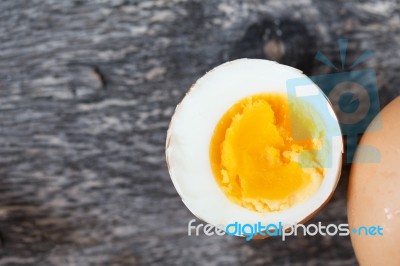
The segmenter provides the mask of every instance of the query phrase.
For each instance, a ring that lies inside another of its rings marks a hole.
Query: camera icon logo
[[[368,130],[380,130],[382,126],[379,115],[380,109],[376,72],[372,69],[352,70],[352,68],[361,64],[372,56],[371,49],[364,52],[345,72],[346,52],[348,43],[346,39],[339,39],[339,46],[341,61],[341,70],[335,65],[324,55],[320,51],[316,54],[315,58],[319,61],[339,72],[323,75],[292,79],[287,82],[288,96],[293,95],[295,90],[302,86],[309,84],[314,83],[321,89],[328,98],[338,118],[343,136],[346,136],[346,144],[345,148],[347,154],[346,163],[352,163],[358,140],[360,134],[364,133],[371,121],[375,118],[378,126]],[[369,163],[376,163],[380,161],[380,152],[374,147],[363,145],[358,148],[364,150],[369,154],[368,158],[361,158],[362,162]],[[338,133],[333,131],[329,137],[335,136]],[[292,122],[292,127],[296,129],[296,124]],[[327,112],[322,109],[317,112]],[[332,123],[336,121],[332,120]]]

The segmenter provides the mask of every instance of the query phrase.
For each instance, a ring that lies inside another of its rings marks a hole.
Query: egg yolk
[[[324,169],[321,167],[305,168],[298,162],[299,154],[306,150],[321,149],[321,139],[297,140],[292,137],[289,104],[287,96],[282,94],[261,94],[244,98],[232,106],[221,118],[214,131],[210,145],[210,158],[212,170],[218,184],[230,200],[246,208],[259,212],[265,212],[278,211],[289,208],[295,204],[305,200],[316,192],[322,182]],[[296,124],[306,132],[311,132],[317,128],[311,120],[299,119],[301,126]],[[309,164],[319,166],[318,158],[310,156],[307,160],[315,160]]]

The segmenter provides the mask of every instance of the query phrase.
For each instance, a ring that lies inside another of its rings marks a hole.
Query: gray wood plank
[[[191,83],[211,68],[225,61],[241,57],[271,58],[302,69],[306,74],[323,74],[332,70],[312,58],[319,49],[339,63],[337,39],[341,37],[350,38],[348,61],[354,60],[366,49],[372,49],[375,56],[360,68],[374,68],[377,72],[382,106],[400,93],[399,58],[399,8],[397,2],[389,1],[227,1],[130,0],[101,1],[9,0],[0,2],[0,235],[0,265],[290,265],[357,265],[348,237],[296,237],[283,242],[278,239],[247,242],[242,239],[227,237],[187,237],[187,222],[194,217],[184,206],[170,181],[164,160],[164,145],[167,127],[175,106],[185,94]],[[312,221],[343,223],[346,219],[345,199],[348,168],[346,166],[340,184],[332,200]],[[283,53],[279,48],[281,44],[286,48]]]

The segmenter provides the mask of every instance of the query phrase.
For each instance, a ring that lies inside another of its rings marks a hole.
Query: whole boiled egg
[[[225,225],[236,222],[253,224],[258,222],[279,223],[291,225],[304,221],[316,212],[332,195],[340,175],[342,151],[343,146],[338,121],[328,100],[319,88],[299,70],[272,61],[255,59],[239,59],[218,66],[196,81],[176,108],[167,133],[166,148],[166,158],[172,182],[187,208],[197,217],[213,225]],[[293,89],[289,93],[288,86]]]
[[[360,141],[351,170],[348,192],[348,214],[349,226],[352,231],[351,238],[354,250],[360,265],[400,265],[400,250],[398,242],[400,238],[400,171],[399,167],[400,149],[400,97],[398,97],[387,105],[371,123]]]

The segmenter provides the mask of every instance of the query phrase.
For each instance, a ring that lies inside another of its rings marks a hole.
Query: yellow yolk
[[[229,199],[246,208],[260,212],[279,211],[290,207],[297,203],[305,200],[315,193],[322,181],[324,169],[320,167],[312,168],[303,168],[297,160],[300,153],[306,150],[321,149],[321,139],[314,139],[298,141],[293,139],[291,131],[289,103],[286,95],[276,94],[261,94],[244,98],[232,106],[223,116],[216,127],[210,145],[210,159],[213,172],[217,182]],[[311,136],[316,126],[307,119],[299,119],[304,123],[300,127],[306,131],[310,131]],[[316,157],[309,157],[308,160],[314,160],[311,165],[320,165]]]

